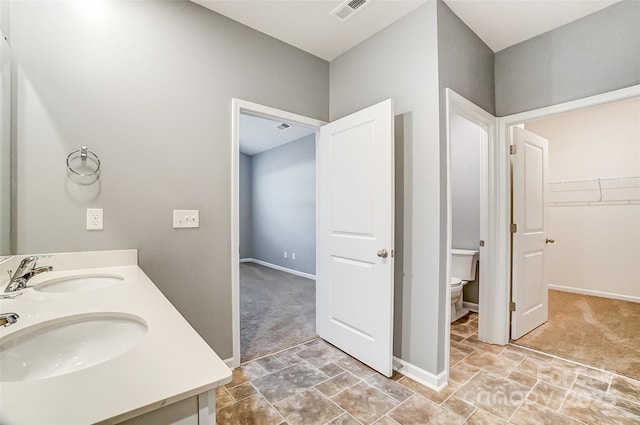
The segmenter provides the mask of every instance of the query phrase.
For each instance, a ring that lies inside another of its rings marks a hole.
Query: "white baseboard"
[[[251,262],[268,267],[281,271],[285,272],[310,279],[315,280],[316,276],[311,274],[291,269],[263,261],[252,258],[244,258],[239,260],[242,262]]]
[[[232,358],[224,359],[223,361],[230,369],[234,369],[234,361],[233,356]]]
[[[424,370],[401,359],[394,357],[393,360],[393,368],[399,373],[436,391],[440,391],[447,386],[448,373],[444,371],[438,375],[434,375]]]
[[[625,295],[604,292],[600,291],[578,288],[556,285],[548,285],[548,289],[560,291],[600,297],[606,298],[626,301],[640,303],[640,297],[629,296]]]
[[[474,303],[463,301],[463,308],[476,313],[480,312],[478,308],[480,306],[476,303]]]

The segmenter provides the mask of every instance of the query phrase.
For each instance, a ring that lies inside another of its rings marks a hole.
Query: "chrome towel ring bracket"
[[[87,146],[82,146],[81,149],[72,152],[67,156],[66,161],[67,169],[74,174],[79,176],[86,177],[94,176],[99,173],[101,165],[99,157],[93,152],[88,150]],[[78,160],[81,162],[80,169],[78,166],[72,167],[71,162]],[[92,162],[92,165],[88,165],[87,162]]]

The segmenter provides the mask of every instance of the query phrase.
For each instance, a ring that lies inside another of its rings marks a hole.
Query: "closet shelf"
[[[566,181],[553,182],[549,183],[549,205],[554,206],[566,205],[601,204],[636,204],[640,203],[640,176],[633,176],[630,177],[601,178],[597,179]]]

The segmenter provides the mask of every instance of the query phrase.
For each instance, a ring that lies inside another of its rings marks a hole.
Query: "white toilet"
[[[478,257],[478,251],[473,250],[451,249],[451,322],[455,321],[467,314],[469,311],[463,308],[463,287],[469,282],[475,280]]]

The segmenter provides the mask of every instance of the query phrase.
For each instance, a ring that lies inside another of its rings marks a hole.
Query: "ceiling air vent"
[[[290,128],[290,125],[286,124],[287,123],[283,123],[279,125],[276,128],[282,131],[286,130],[286,129]]]
[[[347,0],[333,10],[330,14],[334,16],[342,22],[346,21],[360,11],[373,0]]]

